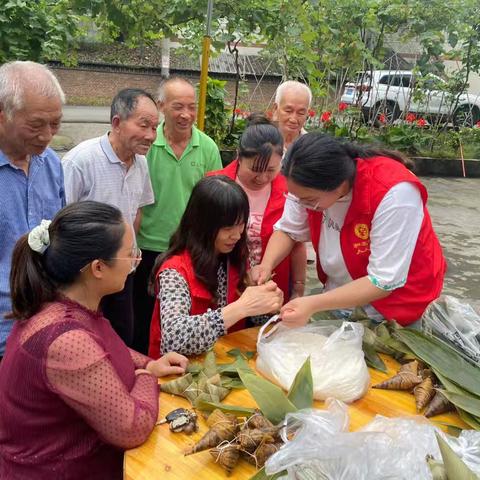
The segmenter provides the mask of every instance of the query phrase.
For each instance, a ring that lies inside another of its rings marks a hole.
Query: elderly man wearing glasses
[[[111,130],[103,136],[84,141],[67,153],[64,159],[65,184],[67,203],[85,200],[93,200],[113,205],[121,211],[124,219],[137,231],[140,224],[142,207],[154,203],[154,197],[145,156],[155,138],[159,119],[158,111],[153,97],[144,90],[128,88],[119,92],[112,101],[111,110]],[[128,346],[132,346],[133,336],[133,274],[141,259],[141,251],[135,245],[130,256],[132,263],[123,291],[106,296],[102,299],[101,306],[104,315],[110,322],[115,330]]]

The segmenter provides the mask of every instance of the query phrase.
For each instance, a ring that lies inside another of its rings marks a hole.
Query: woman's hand
[[[284,325],[290,328],[294,328],[304,326],[315,312],[316,310],[312,304],[313,303],[312,298],[307,296],[308,297],[296,298],[284,305],[280,311],[280,316]]]
[[[275,282],[269,281],[263,285],[257,286],[247,287],[238,301],[241,305],[244,312],[243,316],[253,316],[266,314],[279,311],[283,303],[283,293],[277,286]]]
[[[260,264],[251,268],[248,274],[250,278],[250,283],[253,285],[260,285],[264,284],[271,278],[272,274],[272,270],[261,264]]]
[[[159,377],[177,374],[184,374],[188,363],[188,359],[184,356],[175,352],[167,353],[157,360],[153,360],[148,363],[145,369],[155,376]]]

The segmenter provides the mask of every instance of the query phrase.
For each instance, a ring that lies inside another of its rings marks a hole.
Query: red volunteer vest
[[[175,269],[186,281],[189,287],[191,299],[191,304],[190,315],[197,315],[205,313],[210,308],[217,308],[210,293],[204,285],[196,277],[189,252],[184,251],[183,253],[173,256],[163,263],[156,275],[156,284],[158,284],[158,279],[161,272],[167,269]],[[161,356],[160,345],[161,333],[160,303],[157,296],[155,303],[150,326],[149,350],[148,355],[155,360]],[[233,266],[227,265],[227,303],[229,304],[237,300],[239,296],[237,292],[239,281],[239,276],[237,271]],[[241,320],[227,330],[230,333],[242,329],[245,325],[245,321]]]
[[[288,191],[285,177],[279,173],[274,179],[271,184],[271,191],[269,199],[267,203],[262,222],[261,228],[262,258],[264,254],[269,240],[273,232],[273,226],[281,217],[283,213],[285,201],[284,193]],[[290,256],[287,256],[274,270],[276,275],[273,279],[284,293],[284,302],[288,302],[290,294]],[[223,169],[207,173],[207,176],[224,175],[235,181],[238,168],[238,160],[235,160]]]
[[[372,302],[373,307],[387,319],[394,319],[400,324],[405,326],[419,319],[429,303],[441,294],[446,267],[446,262],[438,239],[433,229],[430,217],[426,207],[427,191],[415,175],[399,162],[389,158],[380,156],[366,159],[357,159],[357,169],[352,191],[352,203],[346,215],[345,221],[340,233],[340,245],[347,269],[354,280],[366,276],[370,252],[370,235],[372,219],[378,206],[387,192],[396,184],[407,181],[416,185],[421,194],[424,207],[424,217],[411,262],[406,283],[403,287],[393,290],[388,297]],[[323,213],[308,210],[309,222],[313,246],[317,254],[317,270],[319,278],[324,284],[327,278],[320,265],[318,251]]]

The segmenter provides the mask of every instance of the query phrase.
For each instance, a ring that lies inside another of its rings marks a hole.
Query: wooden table
[[[140,447],[125,452],[124,480],[167,480],[188,479],[223,480],[227,478],[224,470],[215,463],[207,450],[184,458],[183,452],[202,436],[208,428],[202,418],[199,422],[200,429],[198,433],[188,436],[182,433],[171,433],[167,425],[156,426],[148,440]],[[377,413],[388,417],[392,417],[416,414],[413,394],[405,392],[370,389],[367,394],[361,399],[349,405],[350,429],[356,430],[368,423]],[[225,354],[231,349],[238,348],[247,351],[255,350],[258,327],[236,332],[224,337],[217,342],[215,350],[219,363],[232,361],[233,359]],[[161,393],[159,415],[162,419],[168,412],[180,407],[190,408],[189,402],[181,397]],[[256,407],[255,403],[247,390],[234,390],[225,398],[224,403],[249,407]],[[375,384],[393,375],[398,369],[398,362],[387,356],[382,356],[389,370],[387,375],[370,368],[371,384]],[[254,467],[241,460],[229,478],[240,479],[249,479],[255,472]],[[464,428],[469,428],[453,413],[435,417],[436,420]],[[315,407],[323,409],[323,402],[315,402]],[[254,368],[254,359],[249,364]]]

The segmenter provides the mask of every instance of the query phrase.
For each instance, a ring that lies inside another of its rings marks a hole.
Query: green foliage
[[[69,64],[69,45],[80,33],[79,26],[79,17],[70,12],[70,5],[68,0],[7,0],[0,9],[0,63],[13,60],[26,60],[43,61],[54,58],[63,60]]]
[[[209,77],[207,84],[205,120],[205,133],[213,139],[217,145],[221,146],[227,133],[229,116],[226,110],[225,100],[226,92],[225,86],[227,82]]]
[[[234,149],[238,147],[239,138],[243,132],[246,126],[246,116],[248,116],[248,112],[244,112],[237,109],[235,115],[230,106],[225,99],[227,92],[224,85],[228,82],[208,77],[207,86],[206,104],[205,121],[205,133],[211,137],[220,148],[229,149]],[[232,115],[233,117],[233,129],[232,126]]]

